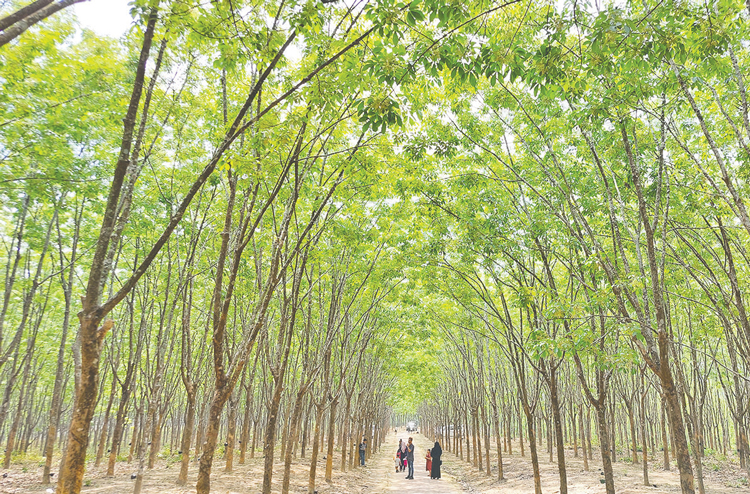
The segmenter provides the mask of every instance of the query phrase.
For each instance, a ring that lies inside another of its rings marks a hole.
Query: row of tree
[[[316,491],[318,456],[326,456],[325,478],[331,480],[334,446],[341,452],[340,469],[350,467],[361,437],[371,437],[376,449],[388,420],[388,332],[403,316],[393,305],[403,275],[395,261],[402,232],[388,228],[388,205],[372,191],[385,168],[378,158],[385,128],[397,119],[375,76],[362,77],[360,64],[371,57],[374,38],[399,40],[407,13],[410,26],[424,18],[417,5],[353,3],[219,2],[139,0],[132,3],[135,28],[118,43],[78,28],[68,13],[49,16],[76,2],[7,2],[3,6],[1,151],[2,179],[3,304],[0,314],[0,372],[3,377],[0,430],[6,468],[15,454],[38,448],[46,456],[42,482],[49,483],[61,451],[58,493],[80,492],[89,456],[96,465],[107,461],[107,475],[117,474],[119,460],[136,461],[135,493],[164,450],[182,455],[178,483],[186,484],[191,458],[198,460],[197,491],[207,494],[217,455],[222,454],[227,471],[262,447],[264,458],[263,492],[271,492],[275,461],[284,462],[282,491],[288,493],[292,458],[311,452],[309,493]]]
[[[80,492],[88,451],[115,464],[127,441],[140,465],[136,489],[160,443],[180,443],[184,453],[200,444],[198,492],[209,492],[212,463],[223,442],[230,460],[258,435],[271,468],[278,443],[286,454],[322,436],[348,450],[354,436],[384,429],[389,384],[409,406],[442,379],[463,391],[455,400],[447,387],[436,387],[442,405],[424,405],[433,432],[476,456],[494,440],[524,435],[533,460],[544,434],[559,463],[562,493],[567,489],[564,447],[573,437],[574,402],[594,415],[576,426],[600,444],[608,494],[613,492],[612,451],[623,442],[673,451],[684,494],[702,490],[701,460],[707,440],[737,452],[748,463],[750,328],[746,309],[750,222],[746,208],[750,123],[746,90],[748,6],[741,2],[627,2],[620,7],[523,1],[301,2],[139,0],[133,3],[134,30],[117,43],[78,29],[63,7],[76,2],[38,0],[3,4],[1,63],[0,149],[4,283],[0,322],[0,433],[8,451],[45,448],[47,481],[56,445],[65,446],[58,484],[59,492]],[[433,344],[454,353],[440,367],[430,349],[396,355],[389,351],[402,340],[429,333],[429,326],[444,328]]]
[[[404,146],[426,171],[407,185],[421,200],[422,211],[434,218],[425,262],[433,268],[426,288],[433,294],[432,317],[448,336],[459,330],[465,335],[447,340],[454,358],[445,360],[449,383],[423,409],[434,434],[445,437],[453,429],[454,450],[463,438],[472,439],[464,448],[481,459],[481,446],[495,439],[498,452],[502,441],[525,434],[534,468],[537,492],[541,492],[536,441],[547,437],[547,449],[557,457],[561,492],[567,492],[565,448],[591,428],[599,446],[608,493],[615,493],[615,444],[628,442],[641,455],[647,484],[649,453],[673,451],[683,493],[705,492],[702,461],[707,448],[735,453],[743,469],[748,467],[750,324],[747,313],[748,237],[750,230],[746,209],[750,130],[746,92],[748,8],[741,2],[719,2],[706,7],[688,2],[650,3],[600,10],[574,5],[536,19],[544,39],[515,26],[498,26],[498,32],[482,32],[483,43],[467,47],[466,76],[424,98],[430,105],[428,124],[404,139]],[[510,38],[516,41],[501,59],[496,53]]]

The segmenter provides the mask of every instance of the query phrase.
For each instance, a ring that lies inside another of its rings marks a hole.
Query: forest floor
[[[497,482],[496,456],[491,455],[492,473],[491,478],[446,450],[443,456],[442,480],[432,481],[425,469],[424,455],[431,444],[422,434],[412,434],[416,445],[415,480],[405,480],[406,472],[395,472],[393,459],[399,438],[405,439],[410,435],[400,430],[398,435],[389,434],[382,449],[370,459],[366,467],[344,472],[339,471],[340,457],[338,451],[334,456],[334,469],[332,483],[324,482],[325,462],[321,454],[318,469],[318,494],[382,494],[392,492],[422,494],[454,494],[462,492],[489,494],[530,494],[534,492],[533,479],[528,450],[525,457],[520,456],[520,446],[514,443],[514,455],[504,455],[503,461],[506,480]],[[614,464],[617,494],[653,493],[680,493],[679,480],[674,463],[670,472],[664,471],[658,461],[649,465],[650,487],[642,486],[642,466],[619,461]],[[255,494],[261,491],[263,460],[258,453],[255,458],[247,458],[245,465],[235,465],[233,473],[225,473],[222,459],[215,460],[212,476],[212,492],[218,494]],[[749,492],[748,475],[740,470],[735,462],[706,458],[704,469],[706,492],[712,494],[744,494]],[[156,468],[146,472],[143,494],[186,494],[194,492],[198,462],[192,462],[187,487],[174,485],[180,465],[173,459],[159,461]],[[46,493],[51,487],[40,484],[42,460],[17,461],[7,472],[7,477],[0,477],[0,494]],[[118,463],[114,479],[105,477],[106,465],[96,468],[92,466],[87,470],[83,492],[87,494],[125,494],[133,491],[133,482],[130,478],[137,464]],[[566,452],[569,494],[596,494],[605,493],[597,453],[589,463],[590,471],[584,472],[582,458],[574,456],[571,447]],[[560,492],[556,462],[550,462],[545,448],[540,448],[540,467],[543,493],[550,494]],[[292,465],[291,493],[300,494],[307,491],[309,459],[297,458]],[[283,464],[277,460],[274,470],[273,493],[280,492]]]
[[[527,444],[525,457],[520,456],[519,444],[513,443],[513,455],[503,454],[504,481],[497,481],[497,456],[493,452],[490,456],[492,468],[492,476],[481,472],[466,461],[462,461],[455,455],[444,450],[443,474],[447,473],[458,481],[467,492],[489,494],[534,494],[533,473]],[[621,454],[613,465],[616,493],[621,494],[635,494],[646,493],[655,494],[680,493],[679,475],[673,460],[671,471],[663,471],[663,463],[649,458],[649,487],[643,484],[642,465],[624,461]],[[745,494],[750,492],[748,473],[741,470],[737,461],[719,460],[712,458],[704,458],[704,483],[706,492],[710,494]],[[600,455],[594,450],[593,460],[589,460],[589,471],[585,471],[582,456],[574,457],[573,448],[566,448],[566,468],[569,494],[605,494],[605,486],[599,481],[603,478]],[[544,493],[559,493],[559,478],[556,457],[552,462],[544,447],[538,448],[542,489]]]

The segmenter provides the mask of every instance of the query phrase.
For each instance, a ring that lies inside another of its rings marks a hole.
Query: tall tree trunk
[[[105,262],[116,220],[116,214],[125,175],[131,160],[130,150],[150,51],[157,19],[157,2],[150,10],[129,107],[124,121],[123,136],[118,160],[110,189],[106,208],[92,263],[82,309],[79,315],[80,324],[78,338],[80,346],[80,379],[76,392],[66,448],[61,464],[58,486],[58,494],[78,494],[81,490],[85,468],[86,451],[89,441],[90,425],[96,408],[99,379],[99,367],[104,338],[113,325],[113,320],[107,320],[100,326],[102,320],[107,314],[100,305],[103,284],[106,276]],[[134,287],[137,278],[132,281]]]
[[[61,333],[58,350],[54,385],[50,409],[49,422],[45,451],[45,462],[42,479],[42,484],[49,484],[51,480],[50,476],[55,443],[60,422],[64,388],[65,351],[69,329],[72,303],[72,289],[76,263],[77,250],[82,216],[84,211],[85,201],[81,201],[80,210],[76,209],[74,228],[68,271],[68,276],[66,281],[64,267],[66,263],[63,252],[63,241],[59,226],[59,217],[56,223],[58,238],[58,248],[61,271],[60,277],[65,303]]]

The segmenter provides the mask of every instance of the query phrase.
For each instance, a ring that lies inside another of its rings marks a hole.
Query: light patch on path
[[[442,479],[433,481],[426,469],[425,457],[427,449],[431,448],[433,444],[420,434],[407,433],[400,429],[398,435],[388,434],[379,452],[372,458],[367,468],[371,470],[371,476],[373,480],[377,479],[376,486],[368,492],[379,493],[390,492],[422,494],[456,494],[465,492],[452,475],[446,474],[445,467],[450,465],[450,460],[444,452],[443,457]],[[407,471],[395,472],[394,458],[400,437],[406,441],[410,435],[414,438],[415,448],[415,457],[414,480],[406,480]]]

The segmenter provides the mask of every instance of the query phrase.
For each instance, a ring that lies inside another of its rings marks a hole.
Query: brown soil
[[[491,454],[492,476],[486,474],[449,452],[443,454],[443,478],[439,481],[430,480],[425,468],[424,455],[431,444],[422,434],[413,434],[416,446],[415,481],[405,480],[405,473],[395,473],[393,458],[399,438],[407,438],[408,434],[400,430],[398,435],[389,434],[383,448],[369,460],[367,467],[345,472],[339,471],[340,455],[335,453],[333,479],[331,483],[324,482],[325,460],[318,462],[317,493],[358,494],[381,494],[391,492],[423,494],[455,494],[461,492],[489,494],[530,494],[534,493],[532,471],[527,448],[526,457],[520,457],[518,444],[514,444],[514,455],[504,455],[505,481],[497,481],[496,457]],[[642,485],[642,467],[621,461],[615,463],[615,483],[618,494],[657,493],[680,493],[678,477],[674,464],[671,472],[665,472],[657,461],[651,460],[649,471],[650,488]],[[255,458],[248,458],[245,465],[235,465],[234,473],[223,473],[224,463],[220,459],[215,462],[212,478],[212,492],[219,494],[260,494],[262,478],[263,460],[258,452]],[[706,458],[704,464],[706,492],[712,494],[743,494],[750,492],[747,473],[740,470],[735,461]],[[182,487],[175,485],[179,467],[176,458],[159,460],[156,469],[146,472],[143,494],[193,494],[198,463],[192,462],[188,486]],[[0,494],[44,493],[54,487],[41,485],[41,461],[18,461],[7,472],[7,477],[0,476]],[[87,494],[122,494],[132,492],[133,482],[130,478],[137,465],[118,463],[115,478],[106,478],[106,465],[87,470],[83,492]],[[590,471],[584,472],[582,458],[573,456],[572,448],[566,451],[569,494],[595,494],[604,493],[597,453],[589,463]],[[540,448],[543,493],[550,494],[560,492],[556,463],[550,462],[544,448]],[[309,459],[297,458],[292,466],[291,492],[297,494],[306,493],[309,470]],[[274,493],[279,493],[283,464],[277,460],[274,472]]]
[[[224,473],[224,460],[215,460],[212,474],[211,492],[219,494],[261,494],[263,463],[262,453],[257,452],[255,458],[247,458],[244,465],[235,464],[233,473]],[[317,470],[317,482],[316,491],[320,494],[328,493],[357,494],[372,492],[371,488],[380,481],[373,480],[375,472],[364,468],[355,468],[352,472],[341,473],[340,468],[340,455],[335,453],[333,478],[331,483],[325,483],[325,461],[320,454]],[[194,493],[198,467],[198,462],[191,462],[187,486],[177,486],[175,482],[178,475],[180,466],[176,457],[169,460],[160,460],[154,469],[146,472],[142,494],[183,494]],[[90,464],[85,476],[83,494],[125,494],[133,491],[134,482],[130,477],[137,469],[137,462],[130,464],[122,462],[117,464],[114,477],[110,478],[106,477],[106,463],[97,469]],[[21,462],[3,472],[8,474],[7,478],[0,477],[0,494],[44,493],[49,489],[54,489],[54,485],[42,485],[40,481],[42,473],[41,463]],[[297,458],[292,464],[292,471],[290,493],[307,493],[310,459]],[[283,470],[283,461],[277,460],[274,470],[273,485],[273,493],[280,493]]]
[[[489,476],[451,453],[444,453],[444,470],[453,475],[466,491],[485,494],[534,494],[533,473],[527,444],[525,457],[521,457],[519,445],[514,442],[512,455],[503,454],[504,481],[497,481],[497,455],[491,452],[492,475]],[[649,487],[643,484],[642,465],[621,461],[614,463],[615,486],[617,494],[654,493],[680,493],[679,476],[674,462],[671,471],[663,471],[662,463],[653,458],[649,462]],[[745,494],[749,492],[748,473],[740,469],[736,461],[721,461],[711,458],[704,458],[704,482],[707,494]],[[568,493],[573,494],[605,494],[605,486],[599,481],[603,478],[600,456],[594,451],[594,459],[589,461],[589,471],[584,471],[580,448],[578,457],[574,457],[573,449],[566,450],[566,464],[568,483]],[[559,493],[559,479],[556,458],[552,463],[544,446],[539,451],[542,489],[545,494]]]

